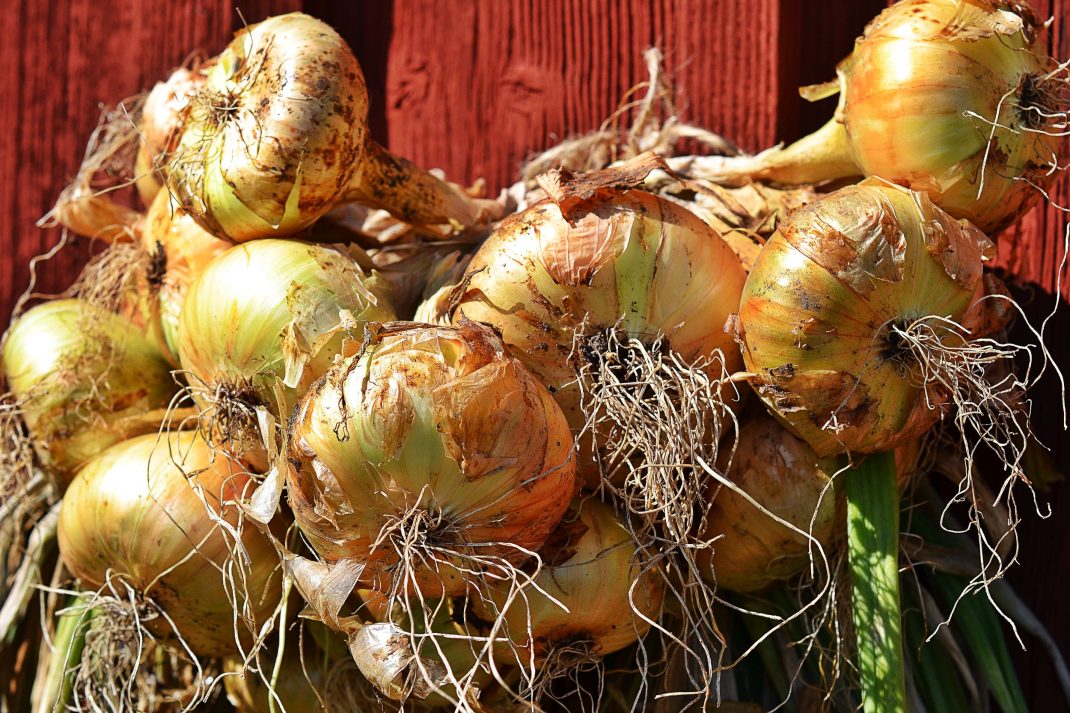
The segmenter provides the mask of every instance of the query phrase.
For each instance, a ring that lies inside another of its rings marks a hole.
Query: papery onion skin
[[[383,593],[415,589],[424,596],[453,596],[465,592],[472,577],[457,573],[448,554],[437,570],[417,557],[410,563],[412,580],[398,581],[399,557],[388,541],[370,549],[384,527],[403,521],[419,528],[412,518],[423,517],[436,525],[418,530],[443,548],[519,564],[541,545],[568,505],[574,489],[575,469],[571,437],[565,418],[547,390],[510,355],[491,331],[471,323],[455,328],[400,323],[384,326],[359,357],[351,357],[333,368],[303,399],[292,422],[288,493],[296,521],[316,551],[326,560],[354,559],[366,563],[363,581]]]
[[[65,485],[85,462],[124,438],[157,430],[163,409],[167,407],[177,387],[170,368],[154,344],[125,318],[81,300],[61,299],[35,306],[16,320],[7,333],[3,355],[3,365],[8,385],[20,406],[41,462]]]
[[[239,521],[235,499],[249,496],[255,485],[243,467],[212,449],[195,433],[187,432],[164,435],[146,435],[115,445],[83,467],[69,487],[61,511],[58,535],[61,555],[68,569],[90,589],[104,585],[108,577],[123,581],[163,609],[196,655],[215,656],[236,652],[234,615],[220,569],[226,562],[232,546],[211,519],[193,485],[200,487],[211,508],[233,526]],[[278,558],[273,546],[251,523],[244,524],[241,538],[252,565],[244,580],[254,624],[260,626],[272,615],[281,595]],[[157,635],[173,638],[170,625],[158,618],[148,624]],[[247,632],[240,618],[236,628],[248,642]]]
[[[489,324],[499,331],[512,352],[552,391],[576,431],[585,425],[576,378],[574,336],[582,327],[592,333],[618,325],[631,336],[650,340],[663,332],[670,348],[687,361],[708,357],[720,349],[729,372],[740,366],[738,350],[722,327],[737,303],[746,276],[738,258],[711,228],[693,214],[667,200],[637,189],[600,193],[567,217],[558,204],[549,199],[503,221],[474,256],[468,268],[469,283],[454,313],[454,320],[465,318]]]
[[[1042,29],[1024,3],[947,0],[911,0],[895,3],[870,23],[844,68],[846,80],[843,115],[853,155],[865,175],[879,176],[919,191],[927,191],[934,202],[955,217],[967,219],[991,236],[1017,219],[1043,196],[1031,183],[1041,186],[1051,183],[1063,138],[1030,129],[1042,128],[1048,120],[1036,112],[1046,110],[1028,88],[1056,68],[1037,35]]]
[[[935,388],[924,393],[914,367],[889,340],[889,327],[932,315],[968,322],[970,309],[984,292],[981,261],[990,241],[969,223],[956,221],[933,205],[926,196],[873,178],[859,185],[842,189],[795,212],[768,242],[748,278],[740,305],[738,336],[752,384],[770,409],[821,456],[847,451],[874,452],[888,450],[925,432],[940,416],[943,397]]]
[[[529,664],[533,655],[537,663],[557,644],[586,644],[590,655],[603,656],[633,644],[649,630],[648,620],[658,620],[664,593],[663,575],[653,566],[643,571],[631,536],[610,507],[594,499],[579,502],[565,518],[559,531],[553,535],[542,552],[543,568],[535,578],[535,584],[567,607],[567,611],[533,587],[506,607],[509,591],[497,587],[485,598],[474,597],[471,602],[475,615],[486,622],[494,622],[504,613],[504,625],[500,635],[509,636],[511,649],[506,662],[518,654],[521,665]]]
[[[199,406],[206,407],[214,389],[224,387],[252,405],[266,405],[277,418],[287,418],[300,395],[329,367],[335,356],[358,349],[365,321],[393,319],[393,309],[384,295],[387,288],[373,275],[367,275],[346,254],[329,247],[297,241],[266,239],[236,246],[214,258],[190,284],[181,311],[179,341],[180,362],[188,374]],[[275,387],[282,380],[284,403],[276,404]]]
[[[135,182],[139,195],[146,206],[150,206],[162,187],[157,169],[166,162],[166,156],[175,149],[183,114],[187,111],[191,99],[204,83],[204,76],[202,72],[185,68],[178,68],[164,82],[158,82],[148,94],[142,107],[139,129],[142,138],[135,164]]]

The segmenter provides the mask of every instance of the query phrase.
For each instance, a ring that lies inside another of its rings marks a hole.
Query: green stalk
[[[90,600],[91,595],[83,594],[71,598],[66,611],[59,616],[53,641],[53,646],[45,675],[35,682],[34,699],[36,703],[35,713],[53,713],[66,710],[73,686],[75,670],[80,662],[91,615],[91,610],[85,606]]]
[[[848,555],[851,576],[853,617],[856,636],[864,713],[906,713],[906,700],[901,625],[898,562],[899,520],[899,500],[894,453],[890,451],[870,456],[846,474]]]

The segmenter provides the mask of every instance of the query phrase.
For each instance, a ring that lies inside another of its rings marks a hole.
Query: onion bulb
[[[843,512],[839,505],[838,490],[832,486],[832,477],[838,469],[835,459],[821,459],[803,442],[766,415],[741,427],[736,449],[724,476],[768,512],[763,512],[746,498],[724,485],[711,481],[707,497],[711,503],[704,540],[715,540],[711,548],[703,549],[698,556],[706,577],[722,588],[737,591],[753,591],[801,571],[813,557],[818,558],[817,547],[827,550],[836,532],[842,529]],[[791,528],[771,517],[769,513],[789,523]]]
[[[506,589],[493,589],[488,597],[472,597],[471,604],[475,616],[486,622],[496,622],[500,627],[496,636],[507,637],[508,660],[524,666],[543,666],[556,652],[564,664],[601,657],[634,643],[649,630],[651,620],[658,620],[665,586],[662,575],[657,569],[641,569],[634,542],[611,508],[597,500],[589,499],[578,503],[567,515],[541,551],[542,567],[532,584],[519,595]]]
[[[568,424],[547,390],[510,354],[492,331],[467,322],[456,328],[397,323],[373,327],[361,355],[350,357],[333,367],[300,403],[291,425],[291,465],[287,490],[296,521],[316,552],[327,561],[354,560],[364,564],[364,585],[392,596],[407,592],[434,597],[459,595],[477,583],[473,571],[507,576],[542,544],[565,510],[574,490],[574,462]]]
[[[176,70],[163,82],[158,82],[146,97],[142,107],[139,125],[141,140],[135,163],[135,184],[142,201],[150,206],[162,187],[158,168],[164,165],[168,156],[175,148],[182,117],[187,109],[191,99],[203,84],[204,73],[195,69],[180,68]]]
[[[193,94],[177,139],[177,146],[166,167],[168,183],[186,210],[213,234],[239,242],[262,237],[285,237],[306,228],[341,201],[358,200],[384,208],[408,223],[469,226],[486,221],[494,203],[470,199],[463,191],[392,155],[367,137],[368,94],[359,63],[342,38],[325,23],[298,12],[270,18],[240,31],[228,47],[206,66],[204,84]]]
[[[366,321],[394,318],[392,308],[384,296],[385,287],[376,275],[367,275],[348,255],[334,248],[291,240],[262,240],[234,247],[213,259],[189,285],[181,310],[178,342],[181,363],[191,383],[194,399],[203,411],[231,406],[252,410],[263,405],[278,419],[287,419],[300,395],[329,367],[336,355],[356,351]],[[281,403],[276,398],[276,387],[281,382]]]
[[[454,320],[465,318],[489,324],[499,331],[511,351],[553,392],[581,443],[579,466],[587,488],[606,483],[646,525],[666,526],[673,541],[682,542],[693,533],[693,524],[700,507],[703,473],[696,465],[698,457],[712,462],[736,392],[726,377],[741,366],[738,349],[724,329],[725,321],[736,309],[746,275],[737,255],[707,224],[674,202],[634,188],[664,163],[646,153],[616,168],[585,174],[550,173],[541,180],[550,198],[504,220],[476,253],[468,268],[468,280],[456,294]]]
[[[86,461],[110,446],[130,436],[156,431],[177,387],[169,366],[154,345],[126,319],[81,300],[63,299],[37,305],[17,319],[6,334],[3,350],[3,366],[9,387],[21,409],[40,460],[64,485]]]
[[[252,633],[272,615],[281,597],[278,557],[271,543],[252,526],[241,526],[240,547],[246,557],[237,557],[239,547],[230,528],[237,528],[240,516],[233,501],[246,497],[255,484],[240,465],[215,451],[199,436],[189,431],[166,436],[146,435],[120,443],[96,457],[80,470],[65,495],[58,530],[60,552],[67,567],[87,587],[98,588],[122,581],[167,614],[146,623],[159,637],[180,638],[197,656],[218,656],[237,651],[237,640],[248,643]],[[227,522],[227,532],[215,519]]]
[[[956,324],[970,324],[985,307],[982,260],[991,243],[967,221],[956,221],[931,203],[928,197],[874,178],[844,189],[796,211],[770,239],[749,276],[740,305],[738,335],[751,382],[765,403],[821,456],[846,451],[869,453],[888,450],[923,433],[939,418],[948,399],[942,384],[932,381],[931,365],[919,358],[918,334],[933,334],[936,347],[953,348],[970,336]]]
[[[1042,196],[1041,189],[1054,181],[1070,98],[1068,71],[1048,56],[1042,29],[1026,3],[994,0],[901,0],[882,12],[857,41],[854,51],[838,68],[839,82],[809,92],[817,98],[840,91],[840,104],[835,116],[825,127],[785,149],[775,149],[742,159],[715,159],[720,177],[747,175],[787,183],[812,182],[854,175],[878,176],[928,194],[937,205],[955,217],[967,219],[991,235],[1014,222]]]

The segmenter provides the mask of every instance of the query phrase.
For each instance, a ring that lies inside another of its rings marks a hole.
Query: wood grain
[[[829,101],[811,105],[798,98],[797,86],[831,79],[836,62],[850,51],[854,39],[887,0],[842,0],[834,2],[779,0],[241,0],[239,16],[232,0],[7,0],[0,7],[0,99],[7,110],[0,115],[0,311],[5,322],[14,300],[27,286],[29,259],[54,244],[59,235],[34,227],[76,169],[101,106],[146,89],[196,49],[217,52],[244,20],[251,23],[274,13],[303,9],[328,21],[348,39],[362,63],[370,89],[372,135],[396,152],[429,167],[443,167],[455,181],[485,179],[491,192],[514,181],[524,158],[557,142],[598,128],[627,90],[646,78],[641,51],[652,45],[663,49],[683,119],[721,133],[749,151],[796,138],[820,125],[833,107]],[[1070,537],[1064,514],[1070,511],[1070,487],[1062,486],[1048,496],[1057,515],[1044,521],[1030,516],[1023,530],[1023,564],[1014,574],[1014,583],[1064,646],[1070,650],[1070,618],[1063,615],[1062,575],[1070,566]],[[1000,242],[1000,262],[1036,321],[1053,305],[1066,213],[1051,206],[1035,211]],[[1063,710],[1049,664],[1036,643],[1027,639],[1030,648],[1018,659],[1033,710]],[[1036,410],[1039,438],[1052,447],[1064,471],[1070,463],[1060,413],[1052,406],[1059,382],[1051,378],[1040,386],[1045,400]],[[1050,39],[1053,55],[1070,58],[1070,0],[1036,0],[1039,13],[1058,17]],[[72,281],[86,253],[71,250],[41,269],[41,288],[60,290]],[[1063,314],[1050,327],[1049,341],[1059,364],[1070,365],[1070,320]],[[1052,196],[1055,203],[1070,207],[1070,185],[1064,176]]]

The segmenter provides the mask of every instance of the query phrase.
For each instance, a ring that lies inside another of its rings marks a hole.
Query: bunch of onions
[[[519,594],[502,587],[492,588],[488,596],[470,598],[472,613],[489,627],[488,635],[497,640],[498,663],[538,669],[550,679],[629,646],[645,635],[661,613],[665,579],[657,568],[642,568],[634,540],[610,507],[592,498],[576,502],[542,550],[543,564],[532,585]],[[534,681],[529,695],[547,682]]]
[[[393,319],[393,310],[386,297],[386,285],[374,274],[368,275],[341,249],[298,241],[269,239],[238,245],[214,258],[189,285],[181,310],[178,341],[181,364],[189,379],[195,403],[206,413],[224,419],[236,419],[222,424],[225,436],[240,437],[255,419],[252,412],[263,406],[277,419],[287,419],[299,397],[328,369],[336,355],[351,355],[359,346],[366,321]]]
[[[143,603],[151,600],[156,617],[144,622],[157,637],[182,642],[196,656],[220,656],[238,651],[238,643],[245,645],[275,611],[281,596],[278,555],[269,540],[253,527],[243,525],[235,502],[247,495],[254,483],[242,465],[214,451],[201,437],[190,431],[163,436],[147,435],[128,440],[105,451],[82,468],[66,492],[57,533],[63,562],[84,586],[124,593],[123,585],[137,593]]]
[[[752,157],[711,160],[706,173],[719,179],[748,176],[786,183],[813,182],[856,175],[877,176],[929,194],[935,203],[955,217],[968,219],[990,236],[1014,222],[1039,199],[1058,172],[1058,153],[1070,106],[1070,73],[1047,55],[1040,26],[1026,2],[939,0],[900,0],[871,22],[852,53],[838,68],[839,81],[809,92],[816,99],[840,91],[840,103],[834,118],[820,130],[784,149],[772,149]]]
[[[463,228],[483,223],[494,214],[495,203],[471,199],[464,191],[392,155],[367,137],[368,96],[361,69],[350,48],[330,26],[307,15],[293,13],[271,18],[242,30],[222,53],[207,63],[203,83],[196,86],[176,133],[175,148],[164,168],[168,184],[186,209],[211,233],[238,242],[264,237],[283,237],[305,229],[341,201],[358,200],[383,208],[410,224],[445,224]]]
[[[300,404],[291,425],[288,495],[296,521],[315,551],[328,562],[352,560],[362,564],[364,585],[391,598],[414,593],[426,597],[456,596],[479,584],[479,577],[513,578],[516,567],[538,549],[565,511],[573,494],[575,473],[571,438],[565,418],[547,390],[510,354],[492,331],[467,322],[456,328],[397,323],[371,327],[361,354],[342,361],[317,382]]]
[[[64,485],[82,465],[105,449],[130,436],[157,431],[177,386],[167,362],[149,339],[128,320],[82,300],[62,299],[37,305],[18,318],[6,334],[3,349],[3,367],[7,382],[32,436],[36,452],[47,469]]]
[[[737,256],[708,225],[674,202],[634,188],[663,163],[648,153],[614,168],[575,176],[560,171],[542,178],[549,198],[503,221],[473,257],[455,303],[454,318],[481,321],[497,329],[512,352],[553,392],[575,432],[582,434],[580,467],[588,486],[597,487],[603,479],[621,495],[630,510],[666,528],[677,543],[692,535],[703,489],[696,456],[711,461],[735,392],[724,377],[740,365],[738,349],[724,329],[725,321],[736,309],[746,275]]]

